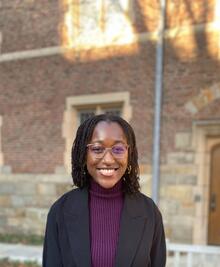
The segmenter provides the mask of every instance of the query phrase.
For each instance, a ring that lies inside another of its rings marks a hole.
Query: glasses
[[[98,144],[88,144],[87,147],[92,154],[93,154],[95,158],[99,159],[103,158],[107,151],[109,150],[114,157],[119,159],[124,157],[127,151],[129,146],[124,144],[117,144],[109,148],[102,146],[104,145]]]

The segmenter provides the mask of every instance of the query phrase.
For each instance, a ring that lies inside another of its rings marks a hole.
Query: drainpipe
[[[154,111],[154,122],[153,145],[153,167],[152,188],[152,198],[157,205],[159,201],[160,169],[160,136],[161,116],[162,102],[163,80],[163,62],[164,54],[163,56],[164,40],[165,18],[165,14],[166,0],[160,0],[160,20],[159,24],[158,37],[156,51],[156,65],[155,74],[156,72],[155,79],[155,95],[154,100],[155,98]]]

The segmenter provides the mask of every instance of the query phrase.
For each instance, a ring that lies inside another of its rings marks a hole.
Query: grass
[[[15,244],[19,243],[29,245],[42,245],[43,243],[43,236],[33,235],[12,234],[11,234],[0,234],[0,243],[10,243]],[[12,261],[7,258],[3,259],[0,259],[0,267],[40,267],[40,265],[35,262],[28,261],[22,262],[16,261]]]
[[[25,261],[27,262],[11,261],[7,260],[9,259],[0,259],[0,267],[40,267],[40,265],[39,265],[35,262]]]
[[[11,243],[16,244],[18,243],[30,245],[42,245],[43,243],[43,236],[33,235],[14,234],[0,234],[0,242],[3,243]]]

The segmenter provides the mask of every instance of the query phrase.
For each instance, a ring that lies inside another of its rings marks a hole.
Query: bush
[[[28,262],[11,261],[7,259],[0,259],[0,267],[40,267],[40,265],[39,265],[35,262],[30,262],[26,261]]]
[[[43,243],[43,236],[34,235],[30,235],[14,234],[0,234],[0,242],[7,243],[15,243],[13,244],[19,243],[33,245],[42,245]]]

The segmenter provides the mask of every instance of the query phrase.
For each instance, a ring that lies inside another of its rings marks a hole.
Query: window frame
[[[71,150],[74,138],[75,138],[76,132],[79,125],[79,118],[78,114],[79,110],[94,108],[96,110],[96,114],[100,114],[103,113],[102,108],[121,107],[121,117],[129,122],[131,118],[132,114],[132,108],[130,102],[130,92],[125,91],[119,92],[96,94],[90,94],[82,95],[67,97],[66,102],[66,109],[64,113],[63,123],[62,128],[62,135],[65,140],[64,163],[64,167],[68,174],[71,170]]]

